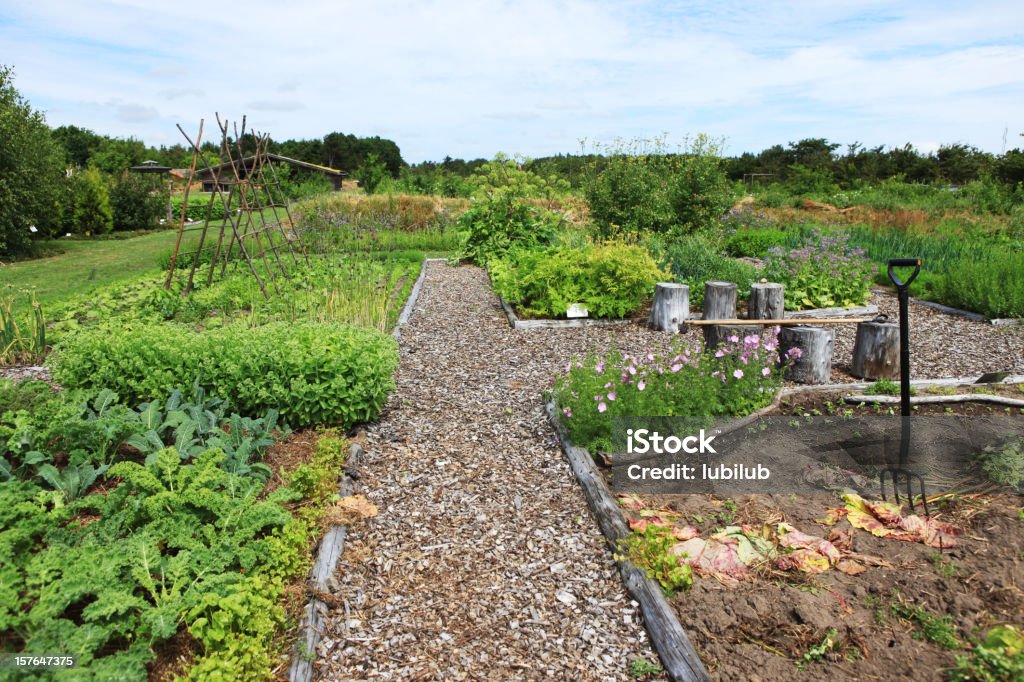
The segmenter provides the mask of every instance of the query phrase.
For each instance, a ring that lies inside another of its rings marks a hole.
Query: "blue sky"
[[[1024,2],[842,1],[672,2],[561,0],[472,1],[306,0],[225,4],[192,1],[93,0],[87,3],[1,0],[0,9],[0,62],[15,66],[16,86],[53,125],[75,124],[114,136],[134,136],[154,145],[181,142],[175,123],[194,133],[201,117],[211,126],[215,112],[233,120],[246,113],[252,126],[277,138],[318,137],[332,131],[387,137],[398,142],[406,161],[491,157],[498,151],[532,157],[580,151],[580,140],[607,144],[615,139],[667,135],[671,143],[701,132],[725,139],[726,153],[734,154],[809,137],[825,137],[837,143],[896,146],[909,143],[926,152],[956,141],[997,153],[1024,143]]]

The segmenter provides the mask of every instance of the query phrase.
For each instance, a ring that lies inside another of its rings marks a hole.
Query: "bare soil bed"
[[[739,581],[694,572],[693,588],[676,594],[671,601],[713,678],[724,680],[854,679],[861,680],[939,680],[992,626],[1024,623],[1024,496],[1010,493],[936,495],[930,498],[931,518],[956,527],[955,545],[940,547],[875,535],[842,519],[831,525],[825,522],[829,510],[845,507],[839,494],[824,492],[819,495],[745,495],[727,499],[706,495],[681,495],[642,498],[647,511],[625,510],[634,524],[654,511],[679,516],[675,524],[695,528],[703,539],[728,526],[752,529],[775,528],[783,522],[815,538],[825,539],[867,568],[856,575],[833,569],[817,574],[781,569],[772,562],[751,565],[751,570]],[[776,412],[783,415],[836,414],[874,415],[878,407],[842,403],[843,392],[810,393],[785,399]],[[919,406],[920,414],[1001,414],[999,405],[965,404]],[[1008,385],[979,389],[1011,397],[1021,397],[1021,387]],[[1011,412],[1024,419],[1018,407]],[[919,501],[913,513],[922,513]],[[912,514],[905,504],[903,514]]]

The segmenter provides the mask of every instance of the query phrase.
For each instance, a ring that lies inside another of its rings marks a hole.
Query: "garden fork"
[[[883,500],[886,499],[886,481],[888,473],[892,480],[895,502],[899,504],[899,483],[901,478],[905,480],[907,496],[912,512],[914,507],[913,484],[915,478],[919,484],[925,516],[929,516],[924,480],[920,475],[907,469],[911,436],[910,375],[909,329],[909,286],[919,273],[921,268],[921,258],[899,258],[888,260],[888,276],[896,287],[899,307],[901,399],[901,431],[899,461],[896,467],[890,466],[880,472],[879,477]],[[894,267],[913,267],[914,271],[905,281],[900,279],[894,271]]]

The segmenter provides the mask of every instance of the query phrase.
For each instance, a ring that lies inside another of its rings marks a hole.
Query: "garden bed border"
[[[323,635],[324,613],[329,608],[319,594],[329,593],[328,580],[332,577],[343,552],[347,529],[346,525],[331,525],[321,538],[307,585],[313,596],[304,608],[288,671],[288,682],[311,682],[314,675],[313,663],[315,652]],[[339,476],[338,493],[341,498],[353,495],[355,488],[353,480],[359,476],[356,471],[366,452],[359,443],[353,443],[343,471]]]
[[[401,328],[406,325],[411,317],[414,308],[418,300],[426,274],[427,264],[431,262],[447,262],[447,259],[441,258],[426,258],[422,261],[420,272],[393,330],[392,335],[395,340],[399,340],[401,333]]]
[[[691,682],[705,682],[710,677],[672,607],[664,596],[661,586],[626,558],[617,556],[620,549],[618,543],[629,535],[628,524],[589,452],[572,444],[560,421],[553,401],[547,401],[546,406],[547,416],[557,436],[563,453],[584,493],[589,508],[612,551],[623,582],[630,596],[639,603],[644,622],[653,646],[669,678],[674,681]]]
[[[499,295],[495,293],[511,327],[516,330],[551,328],[559,329],[564,328],[603,327],[619,326],[632,323],[638,320],[632,318],[622,319],[594,319],[590,318],[560,319],[544,319],[520,320],[510,305]]]

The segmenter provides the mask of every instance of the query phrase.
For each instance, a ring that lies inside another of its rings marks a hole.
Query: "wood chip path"
[[[431,262],[412,320],[402,331],[398,386],[382,419],[367,432],[367,459],[361,470],[361,487],[380,510],[376,518],[354,527],[331,585],[334,599],[316,664],[320,680],[407,679],[483,680],[534,679],[609,680],[628,679],[627,666],[639,656],[656,663],[636,606],[626,594],[605,544],[543,415],[542,392],[567,358],[612,343],[645,344],[655,337],[639,327],[532,332],[511,331],[481,269]]]

